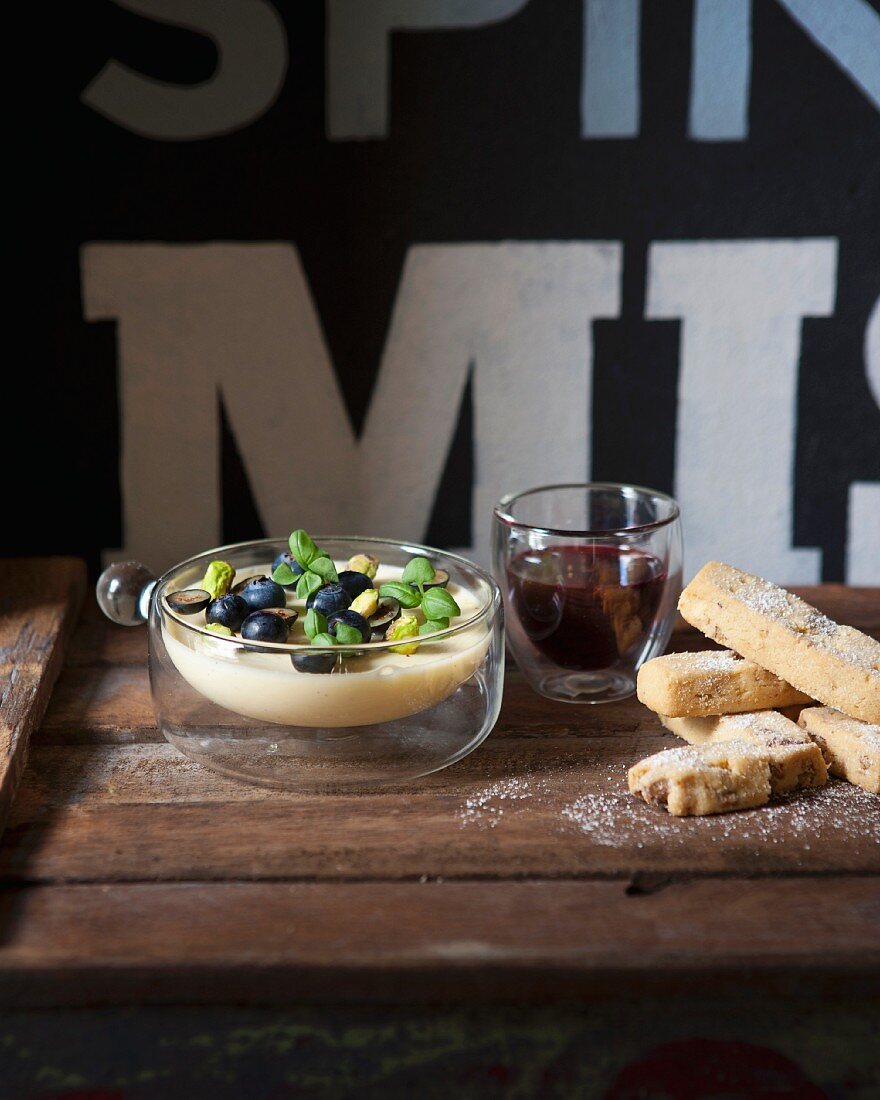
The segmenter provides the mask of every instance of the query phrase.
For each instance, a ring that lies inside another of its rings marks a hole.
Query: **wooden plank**
[[[85,564],[77,559],[56,557],[39,559],[0,559],[0,832],[4,826],[26,762],[31,732],[41,720],[61,666],[65,642],[78,612],[85,587]]]
[[[736,985],[781,973],[808,981],[812,991],[847,980],[869,984],[880,978],[880,883],[856,877],[819,880],[785,879],[749,883],[710,881],[673,884],[647,895],[632,895],[619,883],[240,884],[31,888],[5,892],[2,899],[7,934],[0,950],[0,1004],[31,1007],[118,1002],[203,1002],[413,1001],[592,997],[659,982],[667,991],[677,978],[714,990],[724,978]]]
[[[65,670],[33,751],[33,766],[27,774],[0,857],[0,873],[18,881],[111,881],[246,878],[415,878],[423,874],[451,877],[621,877],[650,872],[669,874],[874,873],[880,871],[877,800],[841,782],[759,811],[681,822],[630,797],[625,786],[625,769],[639,757],[676,742],[635,699],[597,708],[554,705],[532,692],[517,671],[508,673],[500,722],[484,747],[454,767],[398,791],[340,797],[304,796],[236,783],[195,766],[157,739],[145,669],[138,661],[119,664],[101,658],[95,665],[78,664]],[[880,610],[880,590],[807,593],[828,612],[866,626]]]
[[[261,879],[404,879],[422,876],[503,878],[605,876],[627,878],[638,872],[711,875],[798,873],[880,872],[880,816],[877,798],[841,781],[762,809],[714,817],[677,820],[629,795],[624,776],[629,764],[668,739],[658,731],[592,739],[490,739],[482,749],[454,767],[398,791],[342,796],[274,792],[224,779],[182,758],[168,746],[37,748],[0,852],[0,876],[18,882]]]
[[[148,641],[148,631],[146,625],[135,627],[125,627],[110,623],[100,610],[95,599],[90,597],[84,604],[80,618],[70,639],[65,660],[65,669],[101,665],[145,665],[147,661]]]

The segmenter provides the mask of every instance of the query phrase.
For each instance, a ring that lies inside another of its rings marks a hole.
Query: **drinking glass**
[[[663,652],[670,636],[681,586],[682,544],[679,505],[670,497],[653,489],[613,483],[583,483],[546,486],[504,496],[495,508],[493,520],[493,559],[496,576],[504,596],[509,646],[518,665],[534,690],[550,698],[566,702],[599,703],[625,698],[634,692],[636,673],[642,663]]]

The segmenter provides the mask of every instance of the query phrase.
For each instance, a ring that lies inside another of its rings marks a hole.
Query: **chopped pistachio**
[[[228,627],[218,623],[213,623],[208,625],[207,625],[205,629],[210,632],[225,637],[234,637],[234,632]]]
[[[403,614],[390,625],[385,635],[386,640],[394,640],[417,637],[419,632],[419,624],[417,618],[412,615]],[[418,648],[418,642],[393,646],[390,651],[404,655],[412,655]]]
[[[370,555],[358,554],[351,558],[347,565],[347,569],[356,572],[361,573],[372,579],[376,577],[379,563],[378,559]]]
[[[235,575],[235,570],[229,563],[221,560],[216,560],[211,562],[199,587],[208,592],[213,600],[229,592]]]
[[[356,612],[368,619],[375,614],[378,608],[379,594],[377,590],[371,588],[364,591],[354,599],[349,609]]]

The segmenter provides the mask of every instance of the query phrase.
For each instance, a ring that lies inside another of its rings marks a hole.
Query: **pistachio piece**
[[[364,574],[372,579],[376,577],[379,563],[378,559],[370,555],[361,554],[357,554],[350,559],[347,565],[348,570]]]
[[[229,593],[235,574],[235,570],[229,563],[221,560],[216,560],[211,562],[199,587],[210,593],[212,600]]]
[[[376,589],[370,588],[358,595],[348,609],[357,612],[368,619],[374,615],[378,608],[379,594]]]
[[[403,614],[390,625],[385,635],[386,640],[394,640],[417,637],[419,632],[419,624],[417,619],[414,615]],[[392,647],[390,651],[404,655],[412,655],[418,648],[418,642],[408,643]]]
[[[205,629],[214,634],[226,637],[233,637],[234,633],[230,628],[219,623],[210,623]]]

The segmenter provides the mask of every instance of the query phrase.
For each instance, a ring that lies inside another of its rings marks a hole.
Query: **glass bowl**
[[[158,723],[166,739],[188,758],[225,775],[268,786],[317,791],[397,784],[440,770],[470,753],[486,738],[497,720],[502,694],[504,658],[502,594],[490,575],[459,556],[414,544],[367,538],[317,537],[318,544],[340,565],[357,553],[371,554],[381,561],[377,584],[394,578],[411,557],[422,554],[450,575],[449,590],[462,606],[462,614],[448,629],[423,638],[415,655],[394,654],[391,642],[333,646],[339,661],[331,674],[299,672],[292,663],[293,654],[326,652],[305,642],[274,644],[212,634],[170,609],[164,597],[175,590],[198,586],[210,561],[220,558],[235,566],[237,582],[249,575],[270,574],[273,558],[288,548],[286,540],[260,540],[213,549],[174,566],[157,581],[149,599],[149,666],[152,697]],[[289,591],[287,604],[304,614],[304,605]]]

